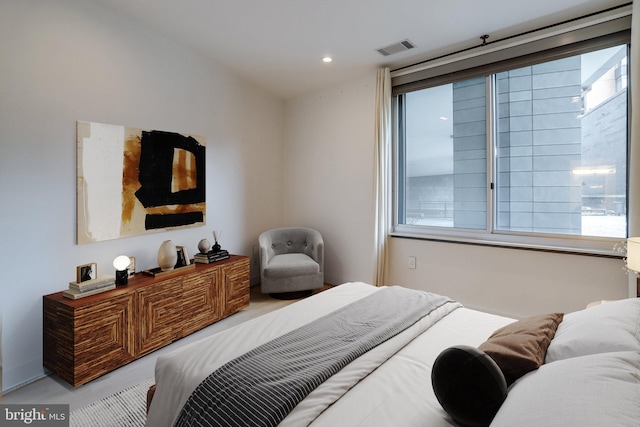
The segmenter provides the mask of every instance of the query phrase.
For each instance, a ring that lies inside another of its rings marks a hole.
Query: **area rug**
[[[145,425],[146,419],[146,396],[148,388],[153,384],[153,379],[149,378],[135,385],[79,409],[75,410],[70,413],[70,427],[141,427]]]

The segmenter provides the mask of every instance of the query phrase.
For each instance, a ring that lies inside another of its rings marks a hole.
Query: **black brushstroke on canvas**
[[[151,131],[142,131],[141,140],[141,150],[138,179],[142,187],[134,194],[145,208],[200,203],[205,201],[205,147],[192,137],[170,132],[153,130]],[[194,155],[196,172],[196,184],[195,188],[175,192],[171,191],[174,152],[176,148],[188,151]],[[203,221],[203,212],[194,212],[160,215],[147,215],[145,222],[145,229],[154,229],[191,224]]]
[[[186,212],[188,213],[166,214],[147,214],[145,218],[145,228],[147,230],[188,225],[204,221],[204,217],[202,212]]]

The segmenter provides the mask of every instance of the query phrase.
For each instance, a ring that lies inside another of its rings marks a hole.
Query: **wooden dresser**
[[[64,298],[61,292],[43,296],[43,365],[74,386],[81,385],[234,313],[249,305],[249,257],[232,255],[229,259],[209,264],[201,264],[157,277],[153,277],[139,273],[129,279],[129,284],[106,292],[76,300]]]

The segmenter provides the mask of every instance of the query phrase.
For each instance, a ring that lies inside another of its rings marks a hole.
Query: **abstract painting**
[[[204,225],[206,216],[205,185],[205,139],[199,136],[155,130],[146,130],[122,126],[78,121],[77,126],[77,240],[79,244],[102,241],[178,228]]]

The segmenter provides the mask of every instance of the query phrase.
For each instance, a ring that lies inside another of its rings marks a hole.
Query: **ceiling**
[[[481,35],[488,34],[490,41],[627,3],[627,0],[381,0],[171,0],[97,0],[118,12],[124,14],[196,50],[266,90],[285,99],[336,85],[364,75],[383,65],[392,67],[407,64],[479,44]],[[409,38],[417,48],[385,57],[378,53],[378,49]],[[334,58],[332,63],[321,62],[325,54]]]

